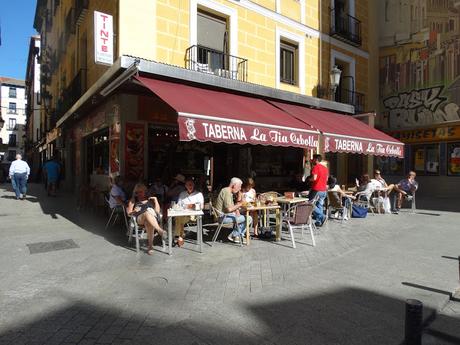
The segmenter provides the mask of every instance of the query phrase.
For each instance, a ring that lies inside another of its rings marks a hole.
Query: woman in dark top
[[[160,220],[160,206],[156,197],[147,197],[147,187],[141,183],[137,183],[134,188],[132,197],[129,201],[127,209],[128,215],[136,217],[136,220],[139,225],[144,226],[147,231],[148,241],[147,255],[153,255],[153,243],[154,231],[157,231],[160,236],[165,240],[167,235],[167,232],[159,226]]]

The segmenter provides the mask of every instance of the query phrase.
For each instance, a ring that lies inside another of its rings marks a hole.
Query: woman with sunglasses
[[[141,183],[137,183],[134,188],[132,197],[129,201],[127,209],[128,215],[136,217],[136,220],[139,225],[144,226],[147,231],[148,241],[147,255],[153,255],[153,243],[154,231],[156,231],[165,241],[167,236],[167,232],[159,226],[160,220],[160,206],[156,197],[147,197],[147,187]]]

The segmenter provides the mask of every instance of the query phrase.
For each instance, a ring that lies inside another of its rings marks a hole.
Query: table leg
[[[199,216],[197,220],[197,225],[198,227],[197,232],[198,230],[197,237],[197,238],[199,242],[199,249],[201,254],[202,252],[203,235],[202,224],[202,216]]]
[[[265,227],[269,226],[267,224],[267,211],[265,208],[264,213],[264,227]]]
[[[172,255],[172,221],[172,217],[168,217],[168,254],[171,255]]]
[[[248,246],[250,243],[250,237],[249,220],[249,213],[250,212],[246,211],[246,241]]]
[[[281,214],[280,209],[276,209],[276,241],[281,241]]]

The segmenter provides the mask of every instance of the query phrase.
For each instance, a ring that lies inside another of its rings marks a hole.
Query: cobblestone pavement
[[[415,214],[403,212],[398,215],[379,215],[343,222],[330,221],[317,236],[317,246],[312,248],[308,235],[292,250],[288,238],[281,242],[252,241],[250,247],[240,247],[224,242],[210,246],[205,244],[203,254],[198,253],[193,243],[187,243],[184,249],[174,249],[171,257],[162,252],[160,245],[153,256],[138,254],[129,246],[121,228],[103,229],[107,217],[97,210],[77,212],[70,194],[47,199],[40,185],[32,185],[26,201],[16,201],[3,184],[0,188],[0,231],[4,238],[0,245],[0,344],[287,344],[400,344],[404,337],[404,302],[406,298],[417,298],[425,304],[425,317],[448,306],[448,295],[458,287],[458,261],[460,233],[458,229],[460,213],[420,210]],[[78,248],[30,254],[28,244],[72,239]],[[451,329],[460,329],[460,316],[457,311],[443,315]],[[451,339],[441,331],[425,335],[436,344],[450,344]]]

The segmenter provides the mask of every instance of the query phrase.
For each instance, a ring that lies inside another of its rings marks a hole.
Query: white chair
[[[223,227],[227,228],[231,228],[232,230],[237,226],[236,222],[228,223],[224,223],[224,220],[226,216],[226,214],[220,211],[211,205],[212,211],[214,216],[217,220],[218,224],[217,228],[213,236],[212,240],[212,244],[214,244],[220,232]],[[240,244],[242,247],[243,243],[242,239],[240,239],[240,240]],[[250,229],[246,229],[247,232]]]
[[[125,206],[121,204],[117,204],[115,207],[111,208],[109,196],[107,195],[106,194],[105,199],[105,200],[109,208],[110,215],[105,227],[105,231],[110,226],[114,224],[115,224],[118,219],[120,214],[124,215],[123,216],[126,229],[128,231],[129,228],[128,223],[126,210]]]
[[[139,253],[140,249],[140,240],[148,239],[147,238],[147,232],[144,226],[138,224],[135,216],[131,216],[129,217],[128,238],[128,244],[130,244],[133,238],[135,239],[136,243],[136,252]],[[165,242],[163,238],[162,239],[162,244],[163,252],[165,249]]]
[[[310,232],[311,237],[312,241],[312,246],[316,246],[313,228],[312,213],[315,206],[313,203],[306,202],[297,204],[292,208],[293,212],[293,217],[287,217],[283,220],[287,225],[290,235],[292,243],[292,246],[295,250],[296,246],[294,232],[297,229],[301,229],[301,235],[303,238],[303,232],[306,227]]]
[[[372,195],[373,191],[372,190],[366,191],[367,190],[360,192],[356,193],[356,198],[355,203],[356,205],[364,207],[370,210],[374,216],[375,214],[374,210],[376,209],[372,201]]]

